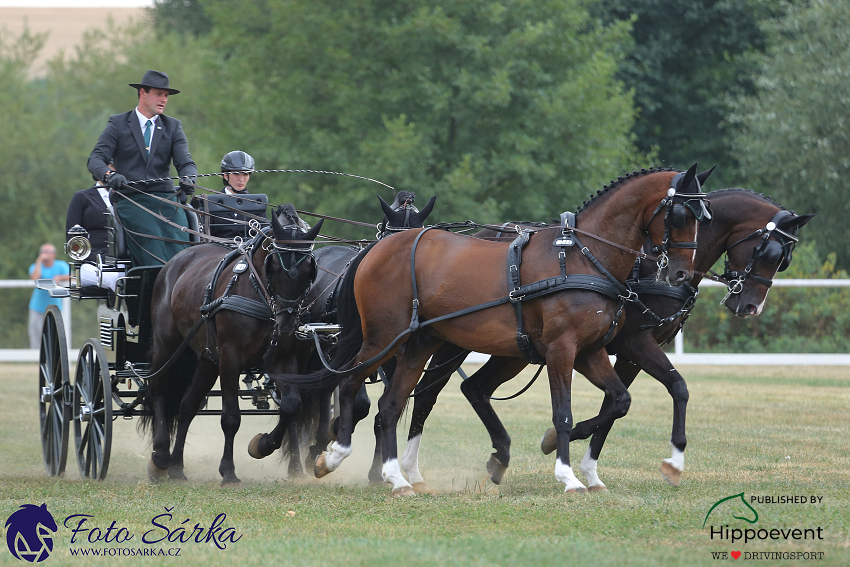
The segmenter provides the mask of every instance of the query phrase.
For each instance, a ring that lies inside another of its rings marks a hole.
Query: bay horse
[[[152,302],[153,354],[145,406],[151,414],[142,419],[142,429],[151,426],[153,451],[147,474],[154,480],[167,477],[185,481],[183,451],[189,426],[218,377],[222,395],[221,425],[225,440],[219,471],[223,484],[239,483],[233,460],[233,442],[241,421],[238,398],[240,372],[257,367],[275,373],[297,371],[295,330],[299,307],[315,276],[316,266],[312,255],[313,243],[321,228],[322,219],[312,229],[300,218],[292,205],[279,206],[271,217],[271,228],[259,233],[246,245],[235,250],[213,244],[190,247],[175,256],[163,267],[154,284]],[[170,368],[166,365],[187,340],[189,347],[179,355],[183,363]],[[170,438],[174,438],[174,449],[169,453]]]
[[[575,214],[575,231],[548,229],[523,233],[510,245],[437,230],[411,230],[373,244],[357,257],[345,277],[340,294],[341,339],[330,368],[306,376],[289,374],[275,378],[295,385],[317,387],[339,382],[340,412],[338,438],[316,461],[315,472],[318,478],[336,469],[352,451],[353,399],[366,378],[394,354],[397,358],[396,370],[378,405],[382,432],[383,480],[393,485],[393,496],[416,494],[398,467],[395,429],[402,410],[429,359],[445,341],[464,349],[508,358],[523,366],[527,356],[544,358],[550,367],[549,378],[557,440],[555,475],[569,493],[586,489],[571,470],[568,443],[571,429],[570,386],[574,366],[616,402],[595,420],[623,417],[628,409],[631,398],[610,364],[603,345],[616,328],[626,292],[622,285],[645,238],[661,243],[665,262],[658,275],[677,286],[691,279],[698,222],[691,205],[703,206],[695,165],[685,173],[672,170],[645,170],[622,177],[592,198]],[[674,212],[683,222],[671,222]]]
[[[630,288],[637,293],[640,301],[626,303],[625,323],[606,348],[608,353],[617,357],[614,369],[627,388],[642,369],[665,386],[673,401],[672,456],[662,461],[661,474],[666,481],[675,486],[679,485],[684,465],[686,408],[689,396],[685,380],[670,362],[662,347],[680,331],[697,298],[699,282],[723,254],[727,255],[723,277],[728,283],[728,293],[724,303],[729,312],[741,317],[757,316],[762,312],[773,278],[790,265],[799,230],[814,215],[797,215],[775,203],[769,197],[742,189],[724,189],[706,194],[714,213],[711,222],[701,224],[694,266],[696,274],[689,284],[674,288],[656,280],[652,263],[639,261],[629,279]],[[440,374],[427,374],[417,387],[407,447],[402,460],[404,471],[415,485],[424,482],[418,466],[418,454],[424,424],[449,376],[459,365],[450,365]],[[514,377],[521,369],[504,359],[491,359],[461,386],[462,391],[476,403],[490,406],[489,398],[497,386]],[[606,490],[597,473],[597,462],[613,420],[599,425],[592,433],[592,439],[580,466],[591,490]],[[432,360],[434,367],[457,357],[458,347],[445,344]],[[541,449],[547,455],[556,449],[557,431],[551,427],[542,438]],[[481,237],[496,237],[498,231],[484,230],[475,235]],[[582,428],[577,426],[570,439],[587,438],[578,436]],[[606,394],[603,409],[615,401]]]
[[[333,431],[329,431],[331,412],[331,396],[334,388],[300,389],[286,386],[288,406],[281,409],[280,420],[271,432],[257,434],[249,444],[248,454],[257,459],[264,458],[283,446],[284,436],[287,435],[289,456],[288,477],[304,475],[301,465],[301,446],[311,442],[305,464],[311,470],[316,459],[330,442]],[[343,277],[361,248],[352,246],[326,246],[314,251],[317,276],[307,295],[299,317],[300,323],[336,324],[339,292]],[[385,217],[378,227],[378,239],[383,239],[406,230],[423,227],[435,204],[436,196],[431,197],[421,211],[415,207],[415,192],[400,190],[390,205],[378,194],[378,198]],[[298,344],[297,354],[299,374],[321,369],[312,336]],[[355,418],[358,422],[369,414],[371,403],[364,384],[358,392],[354,401]],[[394,360],[385,364],[385,375],[391,376]]]

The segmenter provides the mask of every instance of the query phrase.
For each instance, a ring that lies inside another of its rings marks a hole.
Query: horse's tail
[[[332,368],[337,369],[345,368],[356,356],[361,350],[363,343],[363,337],[360,314],[354,295],[354,280],[358,267],[365,256],[376,243],[373,243],[354,258],[341,284],[337,302],[337,320],[342,329],[333,357],[329,364]],[[326,388],[335,387],[343,375],[324,368],[320,370],[303,375],[295,374],[285,374],[274,377],[286,383],[305,388]]]
[[[172,441],[176,432],[179,411],[181,402],[192,381],[198,362],[198,355],[190,347],[185,349],[164,375],[153,378],[160,383],[164,381],[166,385],[164,397],[165,403],[165,417],[170,437]],[[138,426],[139,432],[147,433],[150,428],[152,432],[152,409],[149,392],[152,384],[148,383],[148,392],[144,397],[142,405],[142,413]]]

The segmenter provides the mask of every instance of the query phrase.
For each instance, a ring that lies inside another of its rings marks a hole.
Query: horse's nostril
[[[681,270],[677,272],[677,280],[680,281],[685,281],[687,278],[687,272]]]

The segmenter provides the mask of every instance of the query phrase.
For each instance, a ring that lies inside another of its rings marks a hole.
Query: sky
[[[147,7],[153,5],[154,0],[0,0],[0,8],[8,7],[31,8],[73,8],[77,7],[82,8],[92,7],[121,8]]]

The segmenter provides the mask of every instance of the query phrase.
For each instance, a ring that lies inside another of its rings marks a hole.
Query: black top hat
[[[169,79],[166,73],[153,70],[149,70],[145,73],[141,82],[137,84],[130,84],[128,85],[136,89],[143,88],[155,88],[165,90],[170,94],[178,94],[180,91],[169,87]]]

